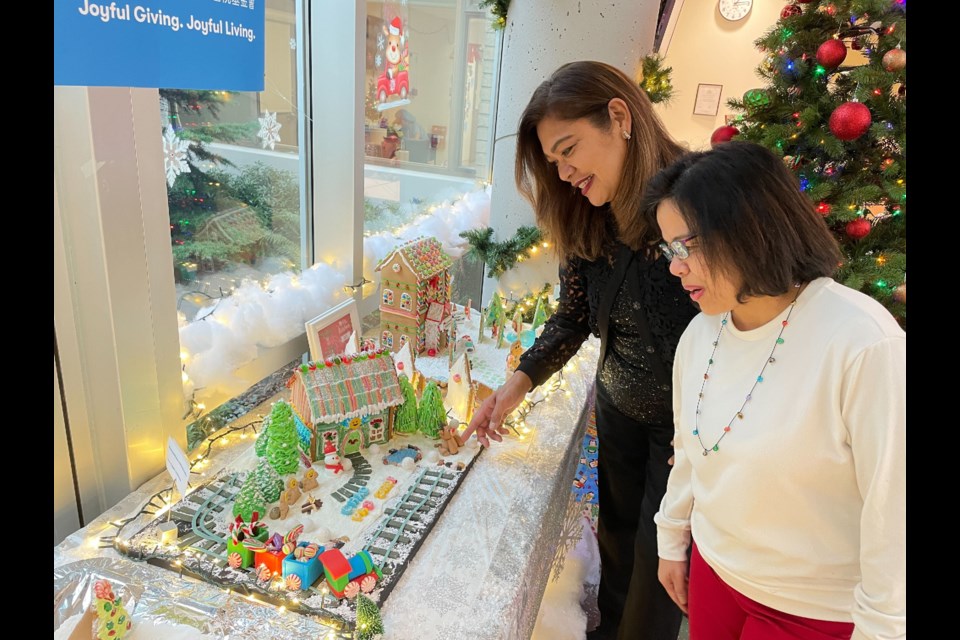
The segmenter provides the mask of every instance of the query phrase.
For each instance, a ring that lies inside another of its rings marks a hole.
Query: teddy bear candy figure
[[[464,443],[459,434],[458,430],[460,423],[456,418],[450,418],[447,427],[443,428],[440,433],[441,443],[438,445],[440,454],[445,456],[456,455],[464,445]]]

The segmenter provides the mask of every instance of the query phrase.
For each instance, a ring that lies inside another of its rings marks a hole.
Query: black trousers
[[[588,636],[592,639],[617,640],[677,640],[683,614],[669,597],[657,578],[658,562],[654,514],[658,511],[670,470],[668,460],[672,453],[673,424],[639,423],[621,413],[598,389],[596,405],[596,420],[599,444],[598,459],[598,476],[599,504],[598,535],[601,569],[598,602],[601,618],[600,627]]]

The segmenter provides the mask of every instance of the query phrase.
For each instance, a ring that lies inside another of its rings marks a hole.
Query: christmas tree
[[[404,402],[398,408],[396,413],[394,431],[398,433],[408,434],[417,432],[417,400],[415,392],[411,384],[406,375],[400,374],[398,379],[402,393],[404,397]]]
[[[234,516],[239,516],[246,522],[251,522],[253,518],[253,513],[264,514],[266,510],[267,501],[261,492],[257,484],[253,479],[253,474],[250,474],[245,481],[235,499],[232,512]]]
[[[834,279],[880,300],[905,328],[906,312],[906,185],[905,181],[906,121],[906,0],[803,0],[785,5],[778,23],[754,44],[767,54],[756,73],[769,83],[727,103],[743,114],[730,126],[719,128],[711,140],[716,144],[733,136],[757,142],[777,152],[796,175],[801,188],[834,231],[844,256]]]
[[[376,604],[370,598],[363,594],[357,594],[357,609],[356,636],[357,640],[377,640],[384,632],[380,611]]]
[[[266,458],[279,475],[283,475],[296,472],[299,466],[298,438],[292,410],[289,404],[282,400],[278,400],[273,406],[270,416],[269,439],[266,450]]]
[[[277,502],[284,487],[283,480],[266,458],[261,458],[258,463],[256,468],[251,475],[261,493],[267,502]]]
[[[425,387],[420,400],[417,415],[418,430],[429,438],[439,438],[441,430],[447,424],[447,416],[439,388],[435,381],[429,381]]]

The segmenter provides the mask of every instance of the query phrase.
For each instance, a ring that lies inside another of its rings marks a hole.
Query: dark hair
[[[786,293],[792,285],[831,275],[836,271],[841,257],[837,242],[809,199],[800,190],[797,180],[777,155],[758,144],[742,141],[730,141],[719,144],[709,151],[688,154],[660,172],[649,182],[643,198],[643,216],[649,224],[656,224],[657,205],[668,199],[673,201],[692,233],[697,235],[697,246],[709,268],[742,279],[737,299],[743,302],[747,296],[774,296]]]
[[[606,215],[600,213],[606,209],[592,206],[587,200],[559,178],[557,170],[545,157],[537,132],[537,125],[546,117],[568,120],[585,119],[603,131],[609,131],[611,126],[608,105],[611,99],[619,97],[628,105],[632,121],[622,175],[617,192],[610,204],[619,238],[635,250],[655,242],[658,237],[657,225],[650,226],[638,215],[643,184],[655,173],[683,153],[685,149],[670,137],[645,93],[623,72],[608,64],[592,61],[580,61],[564,64],[535,90],[520,118],[515,166],[515,178],[519,191],[533,205],[538,226],[554,244],[561,259],[577,256],[592,260],[601,255],[612,238]]]

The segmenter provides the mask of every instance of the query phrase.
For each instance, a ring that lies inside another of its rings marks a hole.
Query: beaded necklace
[[[751,399],[756,388],[764,379],[764,373],[767,367],[775,362],[774,354],[778,346],[784,343],[782,336],[798,299],[802,288],[797,293],[790,305],[786,318],[782,321],[780,330],[769,355],[765,361],[754,381],[741,406],[727,423],[717,441],[709,448],[704,445],[700,431],[699,419],[701,414],[701,407],[704,396],[704,390],[720,339],[731,312],[726,312],[722,318],[719,331],[716,338],[713,342],[713,348],[703,378],[699,394],[695,416],[695,427],[693,434],[697,437],[703,451],[702,455],[707,456],[712,452],[719,452],[719,444],[730,431],[735,420],[743,420],[744,416],[743,411],[746,405]],[[801,285],[797,283],[796,287],[800,289]]]

